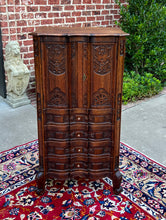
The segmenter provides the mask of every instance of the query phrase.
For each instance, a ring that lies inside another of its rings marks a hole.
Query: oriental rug
[[[122,143],[120,147],[120,170],[123,176],[122,186],[124,191],[119,195],[114,195],[112,189],[112,182],[108,177],[97,180],[67,180],[62,182],[52,179],[47,180],[45,194],[39,197],[35,192],[36,188],[35,176],[38,170],[38,141],[36,140],[0,153],[0,220],[38,220],[43,219],[56,220],[98,220],[102,219],[107,220],[141,220],[166,219],[166,171],[165,167],[161,165],[128,146]]]

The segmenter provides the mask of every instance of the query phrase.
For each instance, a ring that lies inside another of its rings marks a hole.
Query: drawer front
[[[89,112],[89,123],[105,123],[103,124],[108,123],[113,124],[114,122],[114,115],[115,111],[111,108],[107,108],[109,109],[90,109]]]
[[[52,157],[48,156],[48,161],[47,159],[48,163],[47,161],[48,171],[50,172],[65,171],[63,170],[69,171],[70,169],[70,158],[67,156],[60,156],[62,157],[53,156],[55,157],[51,156]]]
[[[53,124],[53,125],[59,123],[69,123],[69,113],[68,109],[60,109],[56,110],[58,109],[47,108],[44,113],[45,115],[45,123],[46,125]]]
[[[109,156],[113,155],[113,143],[110,141],[90,141],[89,144],[89,155],[100,155],[102,156],[104,154],[111,155]]]
[[[69,125],[46,125],[48,126],[44,126],[45,130],[45,140],[49,141],[54,140],[60,139],[62,140],[69,139]]]
[[[69,155],[70,152],[69,147],[69,142],[65,141],[67,142],[61,141],[63,142],[57,141],[47,141],[49,142],[45,142],[45,145],[47,150],[47,154],[50,155]]]
[[[95,124],[93,125],[89,125],[89,139],[100,140],[98,139],[102,140],[107,139],[111,140],[113,139],[112,134],[113,136],[112,129],[112,125],[110,124],[105,125],[107,124]]]

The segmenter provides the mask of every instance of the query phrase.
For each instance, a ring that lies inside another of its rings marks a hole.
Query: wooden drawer
[[[87,109],[83,109],[79,108],[77,110],[77,108],[75,109],[71,109],[70,112],[70,122],[71,124],[76,123],[87,123],[88,121],[88,111]]]
[[[89,141],[89,155],[98,155],[109,154],[110,156],[113,155],[113,143],[110,141]]]
[[[47,163],[48,169],[50,172],[61,170],[66,170],[70,169],[70,161],[69,157],[64,155],[64,156],[59,157],[55,156],[54,157],[52,156],[50,157],[49,155],[48,158]]]
[[[45,142],[45,145],[47,150],[47,154],[50,155],[65,155],[69,154],[69,142],[65,141],[66,142],[62,141],[49,141]]]
[[[93,124],[89,125],[89,139],[99,140],[100,139],[108,139],[112,140],[112,125],[110,124],[94,124],[92,125]]]
[[[64,123],[69,123],[69,111],[65,109],[60,109],[56,110],[58,109],[47,108],[44,112],[45,116],[45,124],[49,124]]]
[[[45,130],[45,140],[49,141],[53,140],[58,139],[64,140],[69,138],[69,125],[46,125],[44,126]]]
[[[106,108],[108,109],[90,109],[89,112],[89,123],[109,123],[113,124],[114,120],[114,110],[110,108]]]
[[[74,140],[70,142],[70,153],[73,154],[80,153],[78,154],[83,153],[87,154],[88,152],[88,141],[78,140]]]

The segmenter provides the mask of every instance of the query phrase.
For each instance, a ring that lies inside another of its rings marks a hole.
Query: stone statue
[[[23,62],[21,58],[19,45],[17,41],[11,41],[6,45],[5,52],[6,57],[4,64],[5,70],[7,74],[7,81],[8,79],[7,88],[7,102],[13,107],[17,107],[26,104],[30,103],[29,99],[28,98],[25,93],[26,90],[29,82],[30,74],[30,73],[27,67]]]

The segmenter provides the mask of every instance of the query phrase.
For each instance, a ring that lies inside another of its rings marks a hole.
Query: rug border
[[[120,142],[120,143],[126,146],[127,147],[128,147],[133,150],[140,154],[148,159],[152,161],[160,166],[162,166],[165,170],[166,168],[166,166],[161,163],[158,162],[153,159],[145,154],[140,152],[140,151],[137,150],[125,143],[121,141]]]
[[[5,153],[8,151],[14,150],[15,148],[25,145],[29,144],[35,141],[38,141],[38,139],[35,139],[33,140],[23,144],[18,145],[6,150],[2,151],[0,151],[0,154]]]

